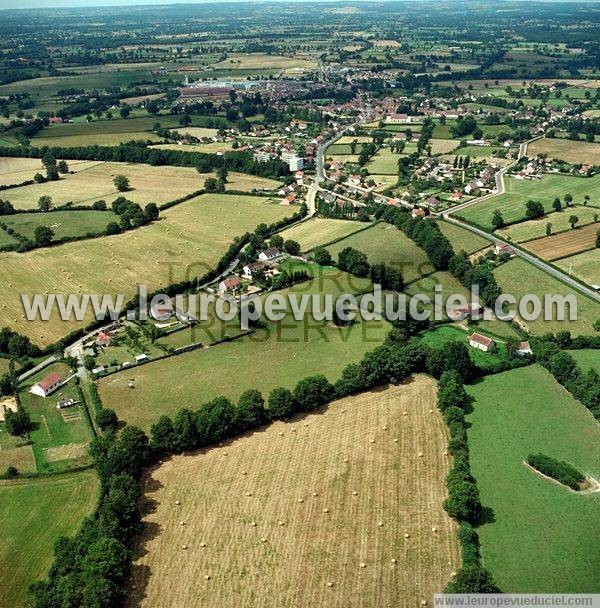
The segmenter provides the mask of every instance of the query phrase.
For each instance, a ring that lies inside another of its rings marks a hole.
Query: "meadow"
[[[589,195],[591,199],[591,206],[598,205],[600,201],[600,174],[589,178],[554,175],[546,175],[540,180],[517,180],[511,177],[505,177],[506,193],[492,197],[481,203],[477,203],[457,212],[456,216],[471,222],[476,223],[491,231],[493,227],[491,223],[494,210],[499,208],[506,224],[519,222],[525,219],[525,204],[530,199],[540,201],[543,205],[546,212],[552,212],[552,203],[557,196],[562,201],[565,194],[572,194],[574,204],[583,203],[584,195]]]
[[[593,207],[588,207],[581,205],[577,205],[570,207],[563,207],[562,211],[550,213],[543,218],[521,222],[496,231],[499,236],[519,243],[525,241],[546,236],[546,225],[550,222],[553,235],[558,232],[571,230],[569,222],[570,216],[574,215],[579,217],[578,228],[588,224],[596,223],[600,217],[600,209]],[[598,227],[600,230],[600,223]]]
[[[343,220],[323,218],[313,218],[285,230],[281,232],[281,236],[285,239],[291,239],[297,241],[300,245],[303,252],[308,252],[317,247],[352,234],[365,228],[368,224],[351,220]]]
[[[558,159],[574,164],[583,162],[593,165],[600,164],[600,144],[565,139],[549,138],[545,137],[532,142],[527,145],[527,153],[529,157],[534,157],[540,154],[547,154],[549,159]]]
[[[439,221],[438,224],[442,233],[450,242],[455,252],[464,251],[470,254],[485,248],[491,245],[490,241],[466,229],[449,222]]]
[[[38,173],[45,175],[45,170],[43,167],[40,159],[36,159],[13,157],[0,157],[0,185],[15,185],[29,180],[33,180],[35,174]],[[68,162],[70,171],[78,172],[97,164],[97,161],[82,161],[72,160]],[[1,198],[5,199],[10,197],[10,191],[2,192]]]
[[[549,332],[555,332],[567,329],[574,335],[586,335],[593,334],[593,321],[600,317],[600,305],[537,268],[521,259],[515,258],[501,265],[493,271],[499,285],[504,293],[512,294],[518,300],[526,294],[535,294],[543,301],[544,295],[549,294],[575,295],[577,300],[577,320],[558,321],[554,311],[550,320],[539,319],[521,322],[529,329],[531,333],[539,335]]]
[[[404,234],[393,226],[384,223],[379,224],[350,236],[326,248],[336,260],[340,251],[347,247],[352,247],[366,254],[371,265],[384,262],[397,268],[402,272],[405,283],[413,281],[434,271],[424,251]]]
[[[97,501],[99,486],[96,474],[92,471],[86,471],[57,476],[8,481],[0,481],[0,527],[3,532],[3,541],[0,546],[0,608],[12,608],[23,605],[27,597],[27,586],[37,580],[44,578],[52,562],[54,545],[59,537],[71,535],[79,528],[84,517],[91,513]]]
[[[215,177],[215,173],[199,174],[195,168],[167,166],[156,167],[144,164],[101,162],[94,162],[72,175],[68,174],[55,181],[19,187],[7,191],[5,195],[17,209],[36,209],[40,196],[45,195],[51,196],[54,207],[71,202],[76,205],[89,205],[98,200],[104,200],[109,204],[118,197],[123,196],[143,206],[151,202],[162,204],[202,189],[207,178]],[[279,186],[276,181],[251,175],[231,172],[228,176],[227,190],[250,191],[254,189],[271,189]],[[130,181],[130,190],[120,193],[115,187],[113,182],[115,175],[125,175]]]
[[[455,523],[443,512],[444,482],[450,463],[445,453],[448,430],[435,407],[436,383],[428,377],[416,376],[404,384],[339,400],[316,412],[270,425],[219,446],[189,456],[176,456],[149,472],[144,481],[145,496],[156,507],[145,519],[147,526],[138,543],[129,604],[147,608],[159,608],[167,595],[180,608],[196,607],[199,601],[224,608],[251,605],[265,608],[287,606],[409,606],[432,601],[433,593],[440,591],[460,564]]]
[[[2,217],[0,221],[20,235],[33,241],[35,229],[40,226],[50,227],[54,233],[54,241],[69,237],[83,236],[90,233],[104,232],[108,223],[113,222],[118,222],[119,217],[111,211],[97,211],[93,210],[77,211],[57,211],[41,213],[28,213],[11,215]]]
[[[484,563],[503,592],[536,592],[542,589],[548,593],[588,593],[600,591],[600,573],[597,548],[600,539],[597,522],[600,505],[600,494],[579,495],[533,472],[522,463],[530,453],[542,452],[552,457],[569,462],[584,473],[598,478],[600,474],[600,447],[598,427],[588,411],[554,380],[546,370],[537,365],[487,377],[466,389],[473,401],[472,410],[467,417],[471,467],[478,484],[485,513],[484,520],[478,529]],[[524,400],[524,387],[528,395]]]
[[[555,261],[554,264],[566,272],[575,276],[589,285],[600,285],[600,249],[597,248]]]
[[[569,351],[569,354],[573,356],[578,365],[584,372],[590,369],[594,369],[600,373],[600,351],[592,349],[583,349],[579,350],[575,350]]]
[[[382,148],[372,157],[366,165],[368,172],[374,174],[393,175],[397,175],[398,171],[398,161],[401,157],[401,155],[391,152],[391,150],[387,148]]]
[[[23,318],[20,294],[48,293],[97,294],[125,294],[126,300],[133,295],[138,284],[145,284],[151,290],[190,278],[202,276],[215,265],[237,236],[253,231],[261,221],[269,224],[290,216],[293,211],[260,197],[219,194],[207,194],[189,200],[165,211],[159,220],[147,226],[119,235],[66,244],[48,249],[39,249],[22,254],[6,252],[0,256],[0,283],[9,287],[0,309],[0,326],[8,326],[27,335],[36,343],[42,345],[50,344],[84,323],[75,320],[63,321],[54,314],[49,322],[27,321]]]

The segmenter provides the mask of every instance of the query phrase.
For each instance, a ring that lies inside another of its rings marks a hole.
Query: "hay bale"
[[[302,503],[304,502],[303,499],[304,498],[299,498],[298,501],[298,503]]]
[[[383,522],[379,521],[381,522],[378,522],[378,526],[381,527],[383,527],[384,523],[383,525]]]
[[[183,544],[182,547],[183,550],[187,550],[187,548],[188,548],[186,544]]]
[[[324,508],[323,511],[325,513],[329,513],[329,509],[328,508]]]
[[[387,426],[383,426],[382,429],[382,430],[387,431],[388,429],[388,427]]]
[[[403,416],[407,416],[408,414],[405,410],[403,413]]]
[[[445,456],[449,455],[448,454],[448,451],[444,451],[443,454]]]
[[[348,458],[344,458],[344,463],[348,463],[349,461],[349,459]]]
[[[201,541],[200,546],[201,548],[205,548],[206,547],[206,543],[202,542]]]
[[[341,409],[341,413],[345,413],[345,409]]]
[[[429,409],[429,412],[430,414],[434,412],[434,410],[433,409]]]
[[[242,475],[246,475],[248,473],[244,470],[242,470]]]
[[[185,526],[185,520],[184,522],[183,520],[179,522],[180,527],[181,526]]]
[[[257,523],[253,521],[252,523],[251,521],[251,526],[254,527],[258,526],[257,525]]]
[[[327,582],[327,587],[331,588],[335,585],[334,584],[333,582]]]
[[[421,605],[425,606],[428,603],[427,600],[422,600],[421,603]]]
[[[263,537],[262,539],[261,537],[261,542],[264,543],[268,542],[267,541],[267,539]]]
[[[252,492],[246,492],[246,496],[250,497],[252,496]]]
[[[437,528],[436,527],[432,527],[431,530],[433,533],[437,532]]]
[[[312,493],[313,497],[317,497],[318,495],[318,493],[316,492],[314,492]]]
[[[375,442],[375,439],[371,439],[370,442],[372,444],[376,443]]]
[[[281,521],[279,521],[278,524],[280,526],[284,526],[285,524],[285,522]]]
[[[366,563],[362,562],[360,564],[361,569],[362,568],[366,568]]]
[[[178,499],[177,501],[176,499],[175,504],[179,506],[181,503]]]
[[[423,457],[423,453],[421,452],[419,452],[418,455],[419,457]]]
[[[207,574],[206,576],[205,574],[205,580],[211,580],[211,576]]]
[[[404,538],[408,539],[409,537],[410,539],[410,535],[409,533],[405,533],[404,536]]]
[[[358,494],[358,492],[357,491],[353,491],[352,494],[353,496],[357,496]]]
[[[392,564],[396,564],[397,562],[398,561],[394,558],[392,558],[391,561]]]
[[[396,438],[394,438],[394,443],[397,443],[398,441],[398,439]]]

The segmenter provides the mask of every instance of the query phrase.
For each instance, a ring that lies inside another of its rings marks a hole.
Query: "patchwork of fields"
[[[147,527],[138,544],[129,605],[150,608],[162,607],[166,594],[180,608],[191,608],[200,602],[224,608],[249,605],[278,608],[282,606],[408,606],[432,601],[432,594],[442,589],[460,562],[455,525],[441,508],[445,493],[444,480],[451,462],[445,455],[447,430],[435,406],[436,384],[430,378],[418,376],[402,385],[341,400],[311,414],[277,423],[196,455],[175,457],[149,473],[145,481],[146,496],[156,506],[146,518]]]
[[[596,143],[590,143],[583,141],[575,141],[566,139],[550,138],[543,137],[528,144],[527,149],[528,156],[534,157],[540,154],[547,154],[549,159],[557,159],[572,163],[580,163],[584,162],[591,165],[600,164],[600,144]]]
[[[541,452],[570,463],[578,469],[598,479],[600,475],[600,439],[598,427],[588,411],[557,383],[549,373],[538,365],[487,377],[476,384],[467,387],[467,392],[473,399],[473,409],[467,418],[472,471],[477,480],[482,502],[486,511],[483,524],[478,528],[484,565],[490,570],[500,588],[505,592],[552,592],[575,593],[600,591],[600,563],[597,549],[600,539],[597,522],[600,511],[600,494],[577,495],[566,488],[535,474],[523,464],[529,453]]]
[[[281,236],[285,239],[291,239],[297,241],[300,245],[303,252],[308,252],[317,247],[331,242],[335,240],[352,234],[364,228],[365,224],[357,221],[320,218],[314,218],[303,222],[281,232]]]
[[[125,294],[126,300],[132,296],[138,284],[147,284],[150,290],[204,274],[215,265],[228,248],[235,237],[254,230],[261,221],[269,224],[291,215],[290,209],[267,201],[264,197],[217,194],[206,194],[176,206],[164,212],[161,220],[125,234],[67,244],[48,249],[39,249],[23,254],[1,253],[0,282],[10,287],[0,309],[0,326],[7,326],[26,334],[36,343],[43,345],[52,343],[84,323],[73,320],[61,321],[55,314],[48,323],[26,321],[23,317],[20,294],[49,293],[96,293]]]

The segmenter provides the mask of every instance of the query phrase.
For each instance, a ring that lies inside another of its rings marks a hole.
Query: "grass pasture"
[[[485,248],[492,244],[488,240],[468,230],[449,222],[439,221],[438,224],[442,233],[450,242],[456,253],[462,250],[470,254]]]
[[[369,172],[373,174],[392,175],[396,176],[398,172],[398,161],[401,157],[399,154],[393,153],[387,148],[382,148],[373,156],[366,166]]]
[[[94,162],[83,170],[71,175],[62,176],[58,181],[30,185],[12,189],[7,192],[7,197],[17,209],[36,209],[40,195],[50,195],[55,206],[63,205],[70,201],[76,204],[89,205],[98,200],[105,200],[109,204],[119,196],[123,196],[143,206],[150,202],[162,204],[203,188],[206,179],[214,174],[200,174],[193,168],[165,166],[158,167],[142,164],[103,162]],[[229,174],[227,188],[232,190],[247,191],[254,189],[271,189],[279,184],[273,180],[233,172]],[[129,178],[131,189],[124,193],[118,192],[113,183],[114,177],[120,173]]]
[[[579,253],[594,248],[596,240],[596,234],[599,229],[599,224],[593,223],[585,226],[557,234],[530,241],[524,244],[525,247],[540,257],[547,260],[555,260]]]
[[[436,384],[432,379],[419,375],[405,384],[338,401],[312,414],[277,423],[217,447],[189,456],[177,456],[150,472],[145,481],[146,496],[155,506],[137,548],[138,557],[133,570],[130,604],[146,608],[159,608],[167,594],[179,608],[191,608],[200,602],[224,608],[249,605],[266,608],[286,606],[408,606],[432,601],[432,594],[442,589],[459,562],[455,525],[441,508],[445,494],[444,481],[450,462],[443,454],[447,440],[447,430],[435,407]]]
[[[40,226],[49,226],[55,234],[54,240],[59,240],[63,238],[83,236],[89,233],[98,233],[104,231],[109,222],[118,222],[119,217],[111,211],[97,211],[93,210],[77,211],[58,211],[43,213],[28,213],[11,215],[2,217],[1,221],[20,235],[33,241],[35,229]]]
[[[577,141],[565,139],[549,138],[543,138],[535,140],[527,145],[527,156],[534,157],[540,154],[547,154],[549,159],[557,159],[574,164],[584,162],[591,165],[600,164],[600,143],[593,143],[582,141]]]
[[[545,294],[575,295],[577,300],[577,320],[558,321],[554,311],[549,321],[541,318],[523,323],[531,333],[538,335],[550,332],[555,332],[567,329],[571,331],[573,335],[588,335],[593,334],[593,323],[600,315],[600,305],[586,297],[539,269],[521,259],[515,258],[495,269],[494,274],[503,292],[511,294],[518,300],[526,294],[535,294],[543,301]]]
[[[546,212],[551,212],[554,198],[559,197],[562,201],[565,194],[571,194],[575,204],[583,203],[584,195],[589,195],[591,199],[591,206],[598,205],[600,200],[600,174],[589,178],[553,175],[546,175],[540,180],[519,180],[509,177],[505,178],[506,193],[488,199],[481,203],[476,203],[460,211],[456,212],[456,216],[478,224],[490,231],[494,230],[491,222],[494,210],[499,208],[506,224],[519,222],[525,219],[525,204],[530,199],[537,200],[542,203]]]
[[[581,349],[579,350],[575,350],[569,351],[581,369],[585,372],[590,369],[594,369],[600,373],[600,351],[592,349]]]
[[[547,223],[552,223],[552,233],[564,231],[570,231],[569,216],[576,215],[579,219],[577,226],[581,227],[587,224],[595,223],[595,217],[600,217],[600,212],[597,208],[578,205],[568,208],[564,207],[561,211],[551,213],[539,219],[526,221],[498,230],[497,234],[503,237],[516,242],[521,242],[546,236],[546,227]],[[597,224],[597,228],[600,229],[600,224]]]
[[[367,224],[355,221],[323,218],[313,218],[285,230],[280,234],[285,240],[289,239],[296,240],[300,245],[303,252],[307,252],[317,247],[331,242],[335,240],[352,234],[364,228]]]
[[[46,172],[41,163],[41,159],[37,159],[14,157],[0,157],[0,185],[15,185],[32,179],[36,173],[40,173],[44,176]],[[79,161],[73,160],[68,162],[70,171],[78,172],[96,164],[96,161]],[[12,191],[2,193],[2,198],[12,200],[10,197]]]
[[[96,474],[91,470],[77,473],[34,479],[0,481],[0,527],[3,532],[3,541],[0,547],[0,608],[12,608],[23,605],[27,597],[27,587],[36,580],[44,578],[52,562],[54,545],[59,537],[72,535],[79,527],[84,517],[91,513],[97,500],[98,482]]]
[[[600,285],[600,249],[596,248],[591,250],[555,261],[554,264],[566,272],[571,274],[590,285]]]
[[[393,226],[385,223],[380,223],[370,228],[350,236],[332,245],[327,248],[335,260],[341,250],[347,247],[352,247],[366,254],[371,265],[384,262],[397,268],[401,271],[406,283],[413,281],[434,271],[424,251],[404,234]]]
[[[598,426],[588,411],[557,383],[547,371],[537,365],[490,376],[466,388],[473,401],[472,412],[467,416],[471,466],[480,491],[482,503],[487,512],[486,522],[478,528],[484,564],[504,592],[534,593],[542,589],[547,593],[597,593],[600,589],[600,564],[597,548],[600,538],[597,522],[600,509],[600,494],[577,495],[564,487],[535,474],[522,463],[529,453],[542,452],[560,460],[565,460],[583,472],[596,478],[600,476],[600,447]]]
[[[291,209],[267,201],[264,197],[217,194],[207,194],[187,201],[164,212],[161,219],[147,226],[120,235],[66,244],[48,249],[39,249],[22,254],[12,253],[1,254],[0,283],[9,287],[0,309],[0,326],[8,326],[27,335],[37,344],[48,345],[84,323],[75,320],[63,321],[54,314],[49,322],[35,321],[30,322],[23,319],[20,294],[49,293],[98,293],[125,294],[127,299],[134,295],[137,284],[146,284],[150,290],[204,274],[212,268],[229,247],[235,237],[254,230],[260,222],[271,223],[291,215]]]

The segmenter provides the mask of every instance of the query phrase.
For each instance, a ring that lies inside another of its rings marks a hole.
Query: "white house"
[[[148,360],[148,356],[145,354],[140,354],[135,356],[135,361],[138,363],[140,363]]]
[[[57,373],[53,373],[31,387],[30,391],[31,393],[45,398],[60,387],[62,383],[62,377]]]
[[[495,342],[493,339],[478,333],[473,333],[469,338],[469,345],[474,348],[476,348],[485,352],[490,352],[495,350]]]
[[[270,261],[276,259],[281,256],[280,250],[276,247],[270,247],[265,250],[261,252],[258,257],[260,261]]]
[[[240,278],[233,276],[225,279],[219,284],[219,290],[224,293],[230,291],[236,291],[240,287],[241,283]]]

